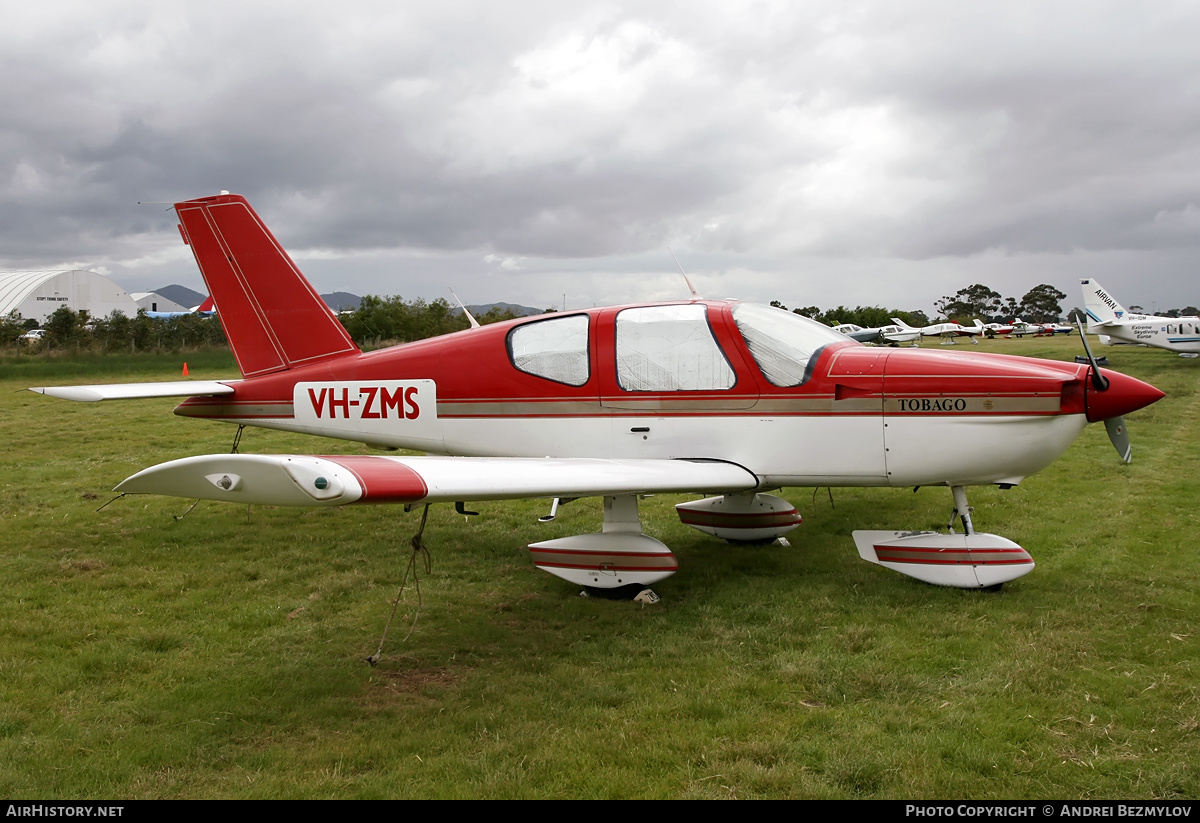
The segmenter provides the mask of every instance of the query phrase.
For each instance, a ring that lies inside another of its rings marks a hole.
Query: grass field
[[[0,795],[8,798],[547,797],[1196,798],[1200,793],[1197,467],[1200,463],[1200,362],[1155,349],[1105,348],[1113,367],[1158,385],[1168,398],[1129,417],[1135,462],[1121,465],[1101,426],[1090,426],[1062,460],[1013,490],[971,489],[976,526],[1021,542],[1039,563],[1036,571],[993,594],[930,587],[859,560],[849,534],[855,528],[944,528],[952,503],[947,489],[852,489],[784,491],[806,518],[787,546],[733,548],[680,525],[666,496],[643,502],[645,529],[675,550],[681,572],[654,587],[664,600],[656,606],[578,598],[576,588],[533,568],[525,543],[599,529],[599,501],[571,503],[551,525],[535,522],[546,501],[478,504],[483,516],[465,521],[448,506],[434,507],[425,536],[433,557],[414,631],[416,594],[407,590],[380,666],[368,668],[403,573],[419,514],[392,507],[301,510],[203,503],[181,520],[187,500],[129,497],[96,512],[115,483],[144,466],[186,455],[229,450],[235,428],[173,417],[173,399],[78,405],[17,390],[33,384],[178,378],[182,357],[0,361],[0,483]],[[353,444],[247,429],[242,452],[366,452]],[[1069,339],[993,341],[959,348],[1071,359],[1080,344]],[[237,376],[228,355],[188,356],[193,378]]]

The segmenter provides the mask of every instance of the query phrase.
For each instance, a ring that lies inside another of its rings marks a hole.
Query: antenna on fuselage
[[[478,322],[462,302],[460,298],[455,293],[452,288],[448,288],[448,289],[469,321],[471,328],[478,328],[481,326]]]
[[[701,299],[685,271],[669,246],[668,250],[685,280],[691,294],[692,299],[697,300]]]

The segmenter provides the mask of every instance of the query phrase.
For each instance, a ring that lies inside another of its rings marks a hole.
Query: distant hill
[[[154,290],[155,292],[179,305],[189,309],[198,305],[205,300],[206,295],[180,285],[170,285]]]
[[[342,292],[336,292],[332,293],[319,295],[334,312],[357,310],[361,302],[361,297],[350,293]]]
[[[469,305],[466,308],[474,315],[484,314],[494,308],[504,311],[510,311],[513,315],[522,317],[542,314],[545,310],[521,305],[498,302],[500,303]]]

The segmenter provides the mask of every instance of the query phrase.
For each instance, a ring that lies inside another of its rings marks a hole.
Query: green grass
[[[997,594],[933,588],[859,560],[849,535],[854,528],[944,527],[952,504],[947,489],[845,489],[784,491],[806,516],[788,547],[730,547],[678,524],[668,495],[643,501],[645,528],[674,549],[682,570],[654,587],[664,600],[656,606],[578,598],[576,588],[533,568],[525,543],[599,529],[599,501],[572,502],[551,525],[536,523],[545,501],[478,504],[483,516],[465,521],[448,506],[434,507],[426,533],[434,570],[403,600],[380,666],[368,667],[403,573],[419,514],[393,507],[299,510],[202,504],[180,521],[188,501],[131,497],[96,511],[116,482],[140,468],[175,457],[228,450],[235,428],[173,417],[171,399],[78,405],[15,390],[45,383],[177,378],[183,357],[0,362],[4,447],[0,455],[0,796],[13,798],[210,797],[632,797],[1193,798],[1200,794],[1197,671],[1197,459],[1200,455],[1200,364],[1154,349],[1112,348],[1111,365],[1167,390],[1167,399],[1129,417],[1135,463],[1120,465],[1100,426],[1090,426],[1061,461],[1013,490],[971,489],[976,524],[1028,546],[1039,568]],[[248,429],[242,451],[356,452],[356,445]],[[986,341],[961,348],[1071,358],[1078,340]],[[235,376],[228,357],[187,355],[193,378]]]

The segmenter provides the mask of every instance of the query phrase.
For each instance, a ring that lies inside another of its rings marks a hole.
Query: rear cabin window
[[[616,318],[616,340],[617,378],[619,386],[626,391],[685,391],[728,390],[737,383],[734,372],[717,343],[708,324],[706,308],[702,305],[680,305],[625,309]]]
[[[588,381],[590,374],[588,351],[589,341],[589,317],[585,315],[572,315],[518,325],[509,334],[508,343],[511,362],[518,370],[553,381],[573,386],[582,386]]]
[[[849,339],[835,330],[803,316],[777,308],[743,303],[734,307],[733,316],[751,354],[765,377],[773,384],[780,387],[798,386],[807,379],[807,370],[815,355],[825,346],[835,342],[844,343]]]

